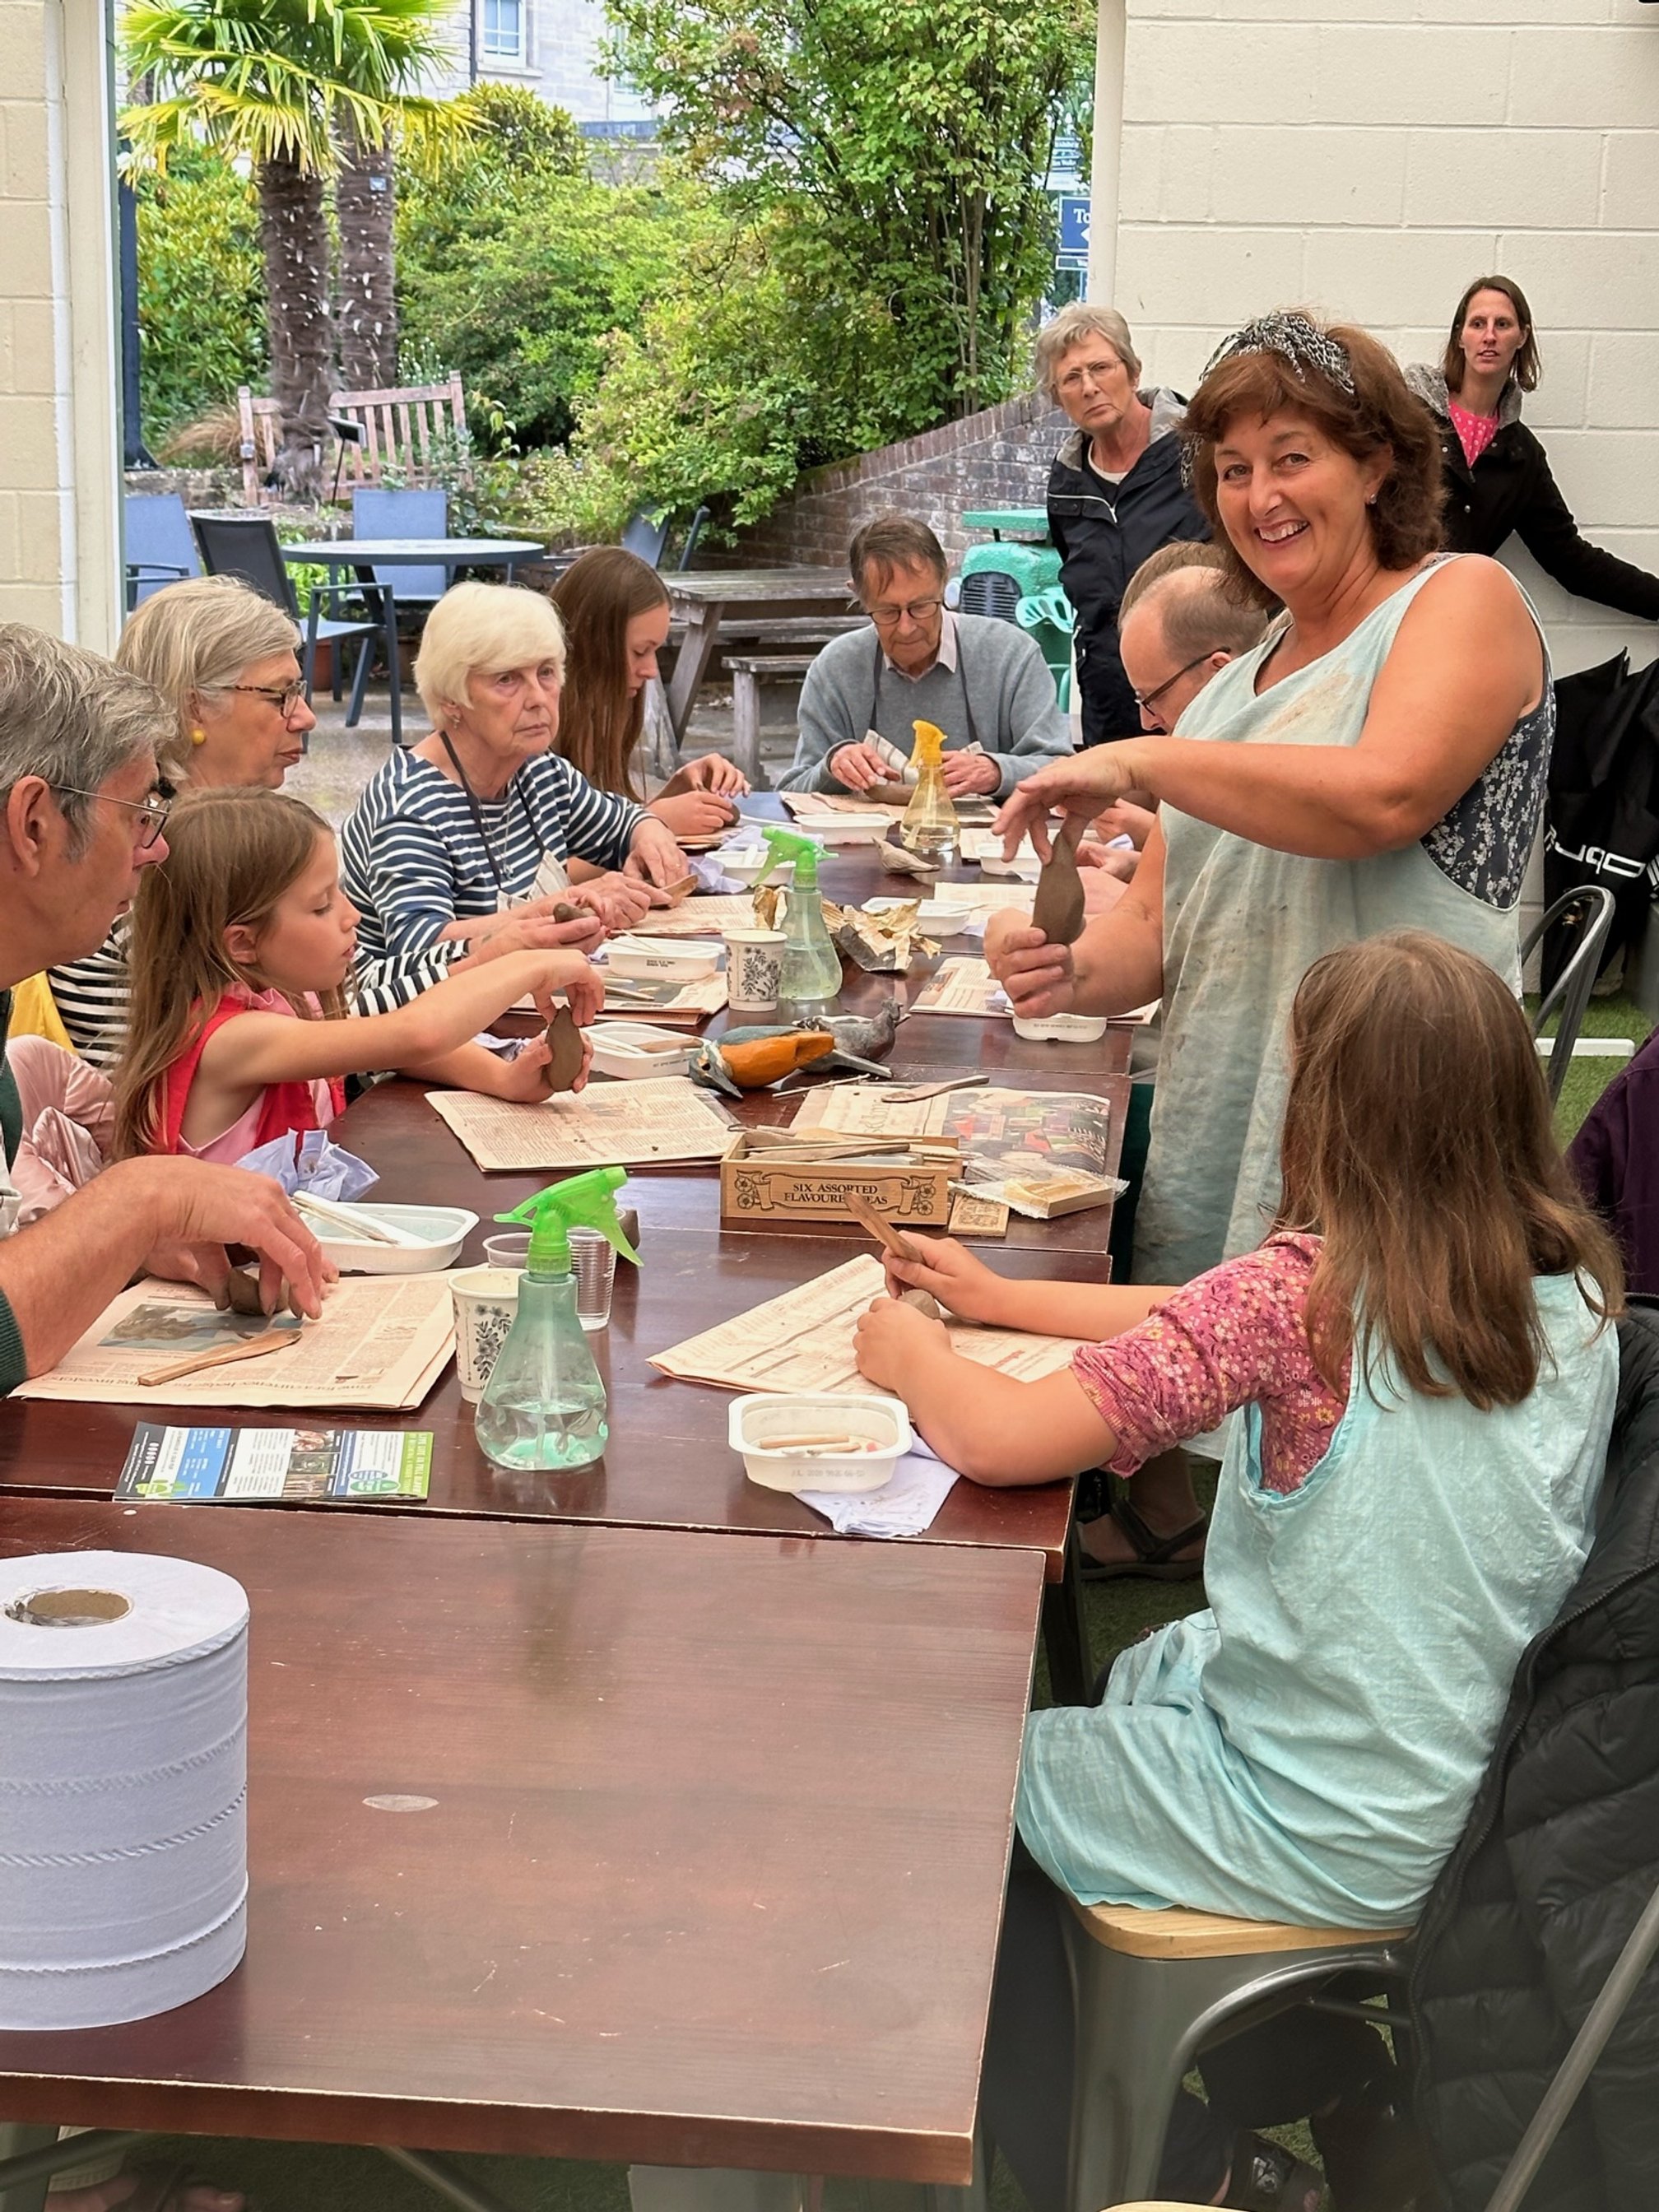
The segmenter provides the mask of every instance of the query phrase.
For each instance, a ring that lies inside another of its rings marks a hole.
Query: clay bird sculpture
[[[719,1040],[701,1041],[693,1053],[689,1071],[693,1080],[738,1097],[744,1091],[764,1087],[816,1060],[834,1048],[835,1040],[826,1026],[744,1026],[726,1030]]]

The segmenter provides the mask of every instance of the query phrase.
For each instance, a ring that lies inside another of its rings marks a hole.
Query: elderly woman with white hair
[[[1075,302],[1063,309],[1037,334],[1035,372],[1042,392],[1065,411],[1073,425],[1053,465],[1046,493],[1051,538],[1061,555],[1061,581],[1076,615],[1075,641],[1084,745],[1136,735],[1142,728],[1136,696],[1121,665],[1117,633],[1119,605],[1128,580],[1150,556],[1174,541],[1208,539],[1210,526],[1182,479],[1178,435],[1185,402],[1171,390],[1138,390],[1141,365],[1124,318],[1109,307]]]
[[[416,684],[434,728],[414,747],[393,754],[367,787],[342,830],[343,885],[361,914],[359,947],[371,957],[408,956],[451,941],[475,946],[499,929],[497,916],[539,917],[562,902],[589,908],[607,928],[624,927],[644,914],[653,895],[685,874],[685,860],[666,825],[630,799],[599,791],[555,750],[566,647],[558,614],[546,599],[521,586],[464,582],[451,588],[428,617],[416,669]]]

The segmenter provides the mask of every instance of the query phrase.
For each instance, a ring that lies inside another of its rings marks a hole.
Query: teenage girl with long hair
[[[1502,977],[1480,959],[1425,933],[1401,932],[1350,945],[1313,963],[1293,1001],[1279,1212],[1263,1244],[1174,1290],[1005,1280],[950,1239],[928,1240],[922,1261],[887,1262],[892,1289],[923,1287],[960,1319],[1084,1340],[1059,1372],[1024,1383],[958,1356],[943,1324],[884,1298],[859,1324],[860,1370],[900,1396],[940,1457],[983,1484],[1040,1483],[1104,1463],[1121,1475],[1236,1413],[1206,1558],[1207,1609],[1155,1632],[1116,1660],[1098,1705],[1034,1713],[1027,1732],[1018,1820],[1026,1857],[1012,1888],[986,2082],[989,2126],[1039,2212],[1064,2203],[1071,2028],[1060,1932],[1063,1898],[1374,1929],[1410,1924],[1459,1835],[1494,1743],[1517,1660],[1559,1611],[1586,1559],[1615,1398],[1621,1273],[1613,1243],[1580,1198],[1554,1143],[1548,1099],[1524,1015]],[[1321,2021],[1310,2053],[1281,2042],[1252,2071],[1239,2039],[1224,2047],[1239,2094],[1177,2108],[1159,2194],[1227,2203],[1233,2162],[1258,2155],[1230,2127],[1304,2115],[1376,2077],[1380,2045],[1367,2027],[1345,2060],[1340,2024]],[[1305,2101],[1277,2111],[1292,2080],[1313,2081]]]
[[[134,904],[130,957],[131,1001],[125,1051],[117,1073],[116,1152],[183,1153],[229,1164],[283,1133],[326,1126],[343,1106],[342,1078],[385,1068],[505,1098],[535,1102],[547,1095],[547,1046],[538,1039],[507,1059],[474,1041],[479,1031],[526,994],[550,1012],[552,994],[562,991],[579,1022],[590,1020],[603,1001],[603,985],[588,960],[574,951],[514,953],[449,977],[394,1012],[359,1017],[349,1013],[345,992],[356,951],[357,913],[341,890],[333,832],[310,807],[274,791],[251,787],[187,793],[168,815],[167,864],[147,871]]]
[[[655,568],[621,547],[599,547],[581,555],[559,579],[550,594],[566,629],[567,657],[558,750],[594,787],[627,798],[644,799],[635,756],[643,731],[646,687],[658,674],[658,656],[666,641],[670,623],[669,594]],[[705,837],[729,826],[737,812],[732,802],[750,787],[740,771],[720,755],[710,752],[683,765],[648,807],[679,837]]]

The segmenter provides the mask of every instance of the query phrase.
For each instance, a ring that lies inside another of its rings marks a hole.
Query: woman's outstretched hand
[[[1051,852],[1050,813],[1057,811],[1068,817],[1066,831],[1075,845],[1089,821],[1130,792],[1144,787],[1144,775],[1137,775],[1128,757],[1130,746],[1121,742],[1093,746],[1042,769],[1016,785],[996,816],[993,829],[1003,838],[1005,858],[1012,858],[1021,839],[1029,834],[1034,849],[1045,860]]]
[[[985,955],[993,975],[1008,997],[1015,1012],[1024,1018],[1042,1019],[1072,1010],[1076,981],[1072,947],[1054,943],[1031,926],[1028,916],[1006,909],[990,917],[985,933]]]

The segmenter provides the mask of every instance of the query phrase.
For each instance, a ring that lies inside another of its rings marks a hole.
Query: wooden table
[[[723,622],[735,628],[750,622],[847,614],[854,598],[848,576],[840,570],[802,566],[770,569],[687,571],[665,575],[673,618],[684,624],[684,635],[665,696],[676,741],[683,740],[696,696],[715,653]]]
[[[799,1543],[613,1529],[422,1522],[414,1518],[29,1501],[0,1518],[0,1553],[127,1547],[194,1558],[236,1576],[251,1596],[250,1946],[242,1968],[199,2001],[145,2023],[69,2034],[0,2034],[0,2110],[15,2120],[965,2183],[1041,1584],[1032,1554]],[[377,1809],[386,1797],[433,1801],[421,1811]]]
[[[641,1213],[643,1270],[619,1264],[611,1324],[592,1344],[611,1395],[611,1436],[602,1462],[574,1474],[504,1471],[481,1454],[453,1365],[416,1413],[338,1415],[355,1427],[430,1429],[434,1437],[430,1495],[414,1514],[787,1535],[852,1544],[797,1498],[751,1484],[726,1441],[730,1393],[664,1376],[649,1364],[650,1355],[872,1249],[854,1224],[801,1222],[776,1233],[720,1223],[717,1177],[703,1167],[633,1171],[625,1197]],[[380,1170],[387,1198],[466,1206],[482,1219],[461,1256],[477,1263],[493,1219],[545,1185],[546,1175],[483,1175],[412,1083],[380,1085],[351,1108],[338,1131],[342,1142]],[[1074,1584],[1066,1576],[1073,1483],[991,1491],[963,1480],[955,1486],[921,1545],[1028,1548],[1041,1553],[1049,1591],[1044,1632],[1055,1694],[1082,1699],[1090,1673]],[[0,1414],[0,1493],[109,1498],[140,1416],[130,1405],[12,1401]],[[918,1016],[902,1025],[891,1059],[896,1068],[946,1075],[952,1063],[911,1058],[913,1039],[930,1047],[945,1032],[963,1070],[988,1064],[1042,1089],[1086,1085],[1111,1099],[1114,1135],[1121,1139],[1128,1031],[1115,1029],[1094,1046],[1023,1043],[1007,1023]],[[1005,1273],[1105,1282],[1109,1210],[1098,1209],[1049,1224],[1013,1223],[1006,1243],[987,1253]],[[866,894],[880,872],[871,856],[857,854],[825,863],[826,888],[848,899]],[[865,1007],[896,988],[912,994],[921,980],[851,975],[842,1002]],[[740,1119],[776,1116],[781,1103],[763,1092],[733,1109]],[[233,1426],[268,1425],[270,1413],[228,1410],[214,1417]],[[385,1505],[341,1506],[328,1511],[387,1516]]]

